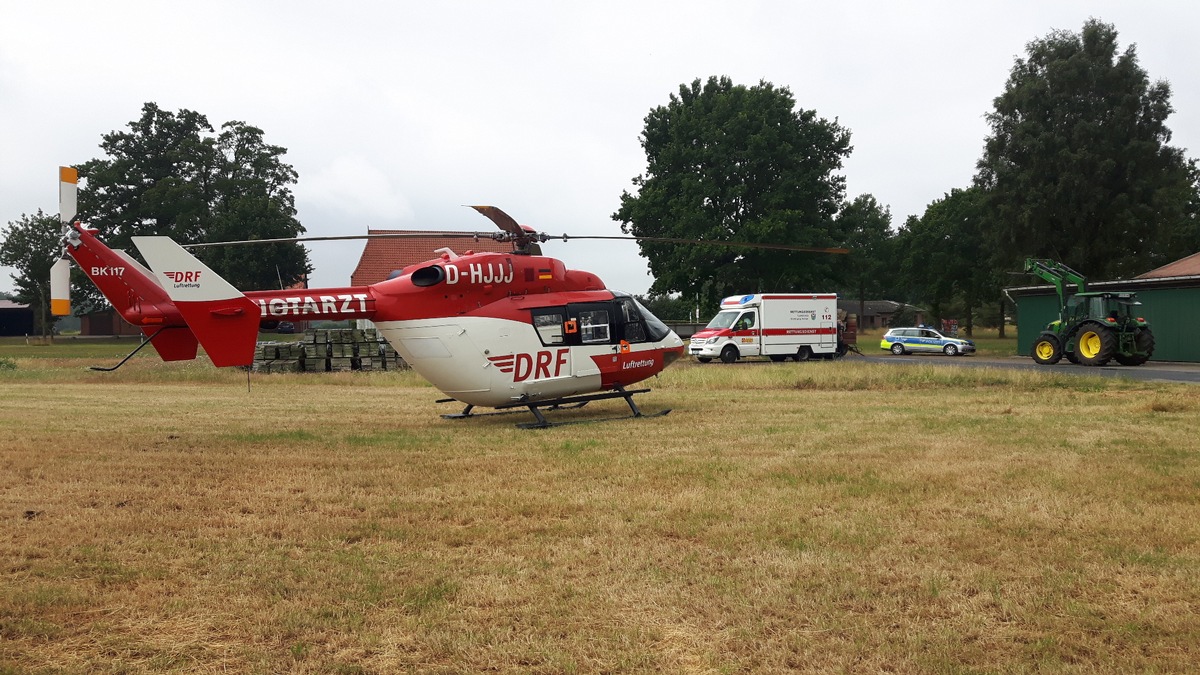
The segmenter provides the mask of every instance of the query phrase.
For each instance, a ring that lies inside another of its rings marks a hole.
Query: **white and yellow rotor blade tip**
[[[59,186],[59,210],[61,222],[65,224],[70,224],[77,214],[77,200],[78,172],[75,168],[59,166],[60,177]]]

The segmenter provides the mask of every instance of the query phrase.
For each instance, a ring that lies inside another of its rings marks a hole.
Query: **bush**
[[[9,358],[4,357],[0,357],[0,370],[15,370],[17,366],[15,361]]]

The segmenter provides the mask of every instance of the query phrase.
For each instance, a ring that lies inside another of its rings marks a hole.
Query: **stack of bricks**
[[[253,369],[259,372],[311,372],[355,370],[386,370],[408,368],[407,364],[400,358],[386,341],[379,337],[374,329],[309,329],[300,342],[264,342],[258,344]]]

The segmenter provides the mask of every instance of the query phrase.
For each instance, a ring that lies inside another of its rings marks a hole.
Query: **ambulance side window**
[[[752,329],[755,324],[755,316],[753,312],[746,312],[739,317],[733,329],[738,331]]]
[[[532,311],[532,320],[539,337],[544,345],[557,345],[564,344],[564,330],[565,310],[561,307],[541,308]]]

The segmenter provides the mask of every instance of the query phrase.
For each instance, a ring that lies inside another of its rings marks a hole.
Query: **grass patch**
[[[437,393],[410,373],[253,375],[247,392],[245,372],[135,360],[114,374],[86,371],[86,359],[49,351],[0,376],[0,672],[398,672],[993,671],[1078,670],[1186,672],[1193,667],[1200,638],[1200,459],[1195,449],[1195,389],[1186,385],[1067,377],[1048,372],[876,364],[851,358],[832,363],[672,366],[638,402],[645,411],[674,408],[668,417],[521,431],[511,426],[521,415],[443,421]],[[623,402],[608,400],[575,412],[575,419],[621,414]]]

